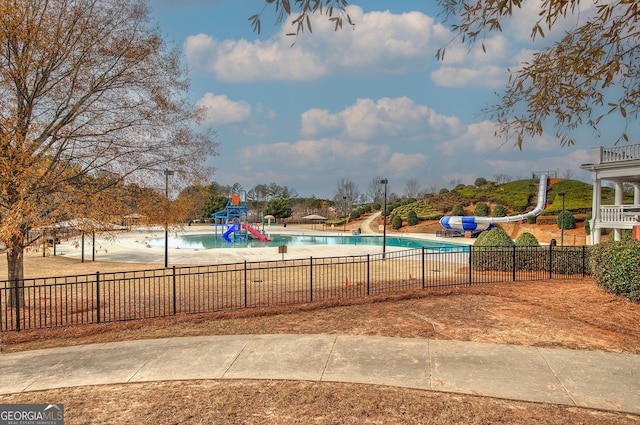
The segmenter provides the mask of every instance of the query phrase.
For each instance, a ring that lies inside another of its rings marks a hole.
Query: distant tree
[[[508,175],[500,173],[497,173],[493,175],[494,182],[497,184],[500,184],[510,182],[512,179],[512,177]]]
[[[421,186],[417,179],[414,178],[407,180],[405,192],[407,197],[412,198],[416,198],[420,196],[421,192]]]
[[[480,177],[476,179],[474,183],[476,187],[483,187],[487,185],[487,180],[484,178]]]
[[[369,199],[372,203],[382,203],[384,195],[384,184],[380,182],[385,178],[379,176],[375,176],[370,182],[367,191],[367,195]]]
[[[347,178],[343,178],[338,181],[336,188],[336,193],[334,196],[334,203],[339,206],[341,211],[344,210],[344,215],[348,214],[353,208],[355,203],[359,198],[360,194],[359,189],[357,184]]]
[[[282,198],[276,198],[269,201],[265,207],[264,212],[265,215],[272,215],[278,219],[287,218],[292,215],[292,206],[289,200],[286,200]]]
[[[572,179],[574,174],[572,169],[565,169],[562,174],[562,178],[567,179]]]

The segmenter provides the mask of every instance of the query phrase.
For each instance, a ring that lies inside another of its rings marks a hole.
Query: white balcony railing
[[[628,145],[611,147],[597,147],[592,149],[592,159],[594,164],[598,164],[623,161],[634,160],[640,159],[640,144],[636,144],[632,145]]]
[[[640,224],[640,212],[628,211],[631,209],[638,209],[639,207],[635,207],[631,205],[616,205],[612,206],[602,206],[600,209],[599,223],[617,224],[621,227],[628,228]]]

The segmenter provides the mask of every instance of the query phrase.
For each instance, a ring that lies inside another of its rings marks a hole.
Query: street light
[[[557,194],[562,197],[562,202],[561,223],[561,244],[562,248],[564,245],[564,230],[565,224],[564,226],[565,220],[564,214],[565,210],[565,192],[561,192]]]
[[[343,209],[344,221],[343,232],[347,233],[346,232],[346,223],[347,219],[346,214],[346,196],[343,196]]]
[[[384,261],[385,258],[386,250],[386,224],[387,220],[386,216],[387,204],[387,189],[388,179],[383,179],[379,180],[379,184],[384,184],[384,195],[383,218],[383,253],[382,257]]]
[[[169,176],[174,175],[174,171],[168,170],[168,169],[164,171],[165,179],[165,196],[166,200],[165,219],[165,248],[164,263],[164,267],[167,268],[168,266],[168,227],[169,201],[168,186],[169,180]]]

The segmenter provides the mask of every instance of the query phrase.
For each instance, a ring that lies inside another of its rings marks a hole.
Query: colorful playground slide
[[[444,229],[449,230],[465,231],[478,232],[491,229],[494,223],[502,223],[526,220],[529,216],[537,216],[544,210],[546,201],[547,179],[547,175],[540,175],[539,188],[537,204],[533,210],[527,213],[515,216],[501,217],[456,216],[446,216],[440,219],[440,223]]]
[[[224,232],[222,236],[225,241],[231,243],[232,241],[229,235],[240,230],[238,223],[232,223],[234,224],[230,225],[228,229]]]
[[[254,228],[250,225],[246,225],[245,223],[242,223],[242,227],[243,229],[247,229],[250,233],[258,239],[262,241],[265,241],[270,242],[271,240],[267,238],[260,232]]]

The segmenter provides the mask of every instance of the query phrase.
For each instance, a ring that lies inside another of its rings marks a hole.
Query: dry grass
[[[177,336],[268,333],[327,333],[431,338],[612,351],[640,354],[640,306],[605,292],[588,279],[583,280],[512,283],[409,292],[400,295],[350,301],[348,305],[301,305],[290,308],[256,309],[215,314],[187,315],[168,318],[1,334],[3,352],[64,345]],[[443,424],[460,423],[581,424],[639,424],[638,416],[574,408],[379,386],[347,384],[267,381],[188,381],[73,388],[0,396],[0,403],[40,402],[65,404],[67,424],[92,423],[234,424],[351,423],[375,424],[398,423]],[[48,275],[57,266],[67,274],[77,273],[76,268],[96,267],[104,273],[109,265],[123,271],[128,265],[74,263],[68,259],[38,259],[32,256],[27,267],[28,273],[46,268]],[[131,269],[144,267],[136,263]]]

